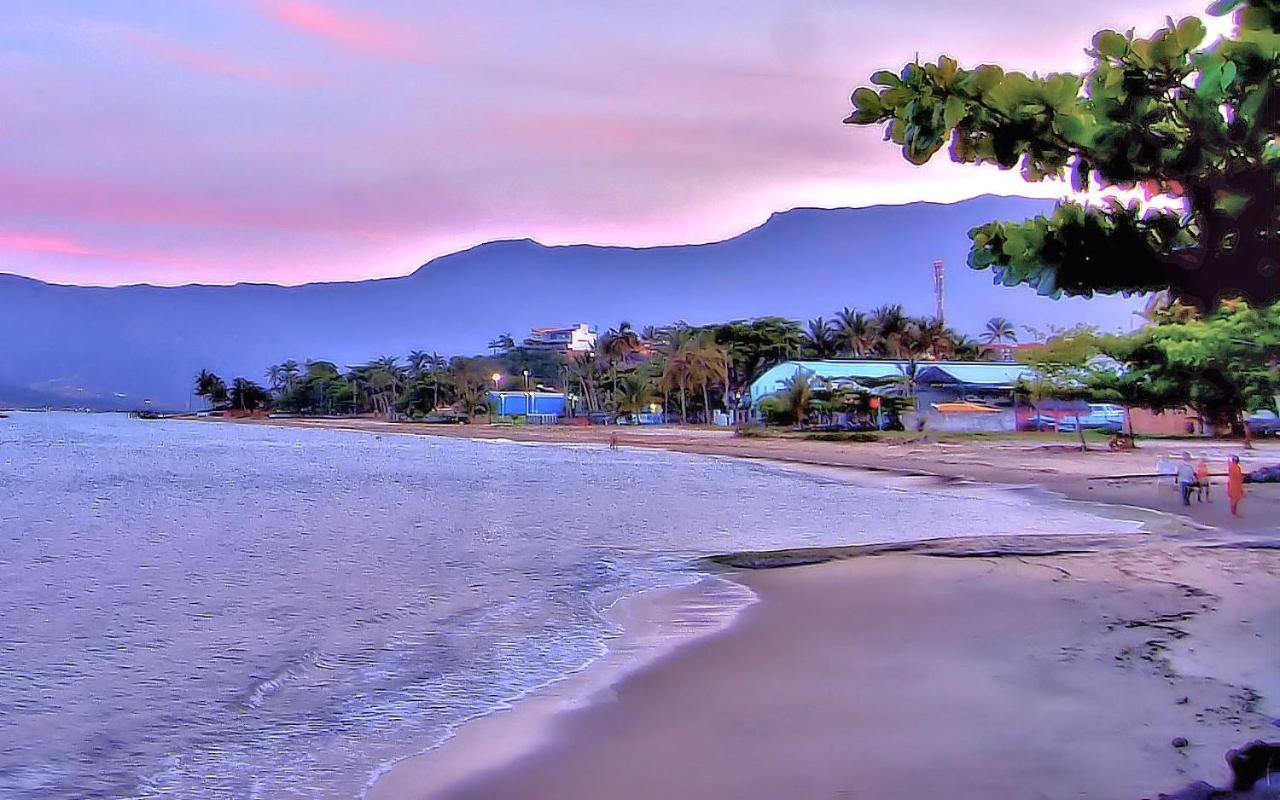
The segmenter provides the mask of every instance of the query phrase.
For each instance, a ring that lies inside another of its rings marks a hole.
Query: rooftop
[[[753,402],[781,390],[785,382],[795,376],[797,372],[804,371],[823,381],[851,380],[863,384],[883,383],[906,376],[912,362],[905,360],[801,360],[783,362],[768,370],[751,385],[750,393]],[[1031,372],[1026,365],[1004,362],[915,361],[915,381],[922,384],[958,384],[989,387],[1011,387]]]

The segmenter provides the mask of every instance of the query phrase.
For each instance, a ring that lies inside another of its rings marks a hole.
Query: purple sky
[[[968,65],[989,61],[1040,72],[1082,67],[1084,46],[1098,27],[1152,29],[1168,14],[1200,13],[1209,0],[1078,0],[1074,2],[915,0],[653,0],[601,3],[591,0],[425,2],[413,0],[7,0],[0,47],[0,270],[68,283],[304,282],[405,274],[430,257],[488,239],[529,236],[547,243],[584,242],[640,245],[714,240],[743,231],[780,208],[957,199],[989,191],[1057,196],[1062,186],[1027,187],[1012,174],[941,164],[911,169],[877,131],[842,126],[850,91],[874,70],[946,51]]]

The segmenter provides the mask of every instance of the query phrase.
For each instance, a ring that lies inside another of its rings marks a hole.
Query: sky
[[[1170,15],[1202,14],[1209,0],[1076,0],[1070,3],[1029,0],[680,0],[462,0],[6,0],[0,35],[0,270],[54,282],[98,285],[263,282],[289,284],[402,275],[435,256],[493,239],[530,237],[547,244],[588,243],[640,246],[719,240],[760,224],[771,212],[799,206],[838,207],[927,200],[950,201],[988,192],[1061,197],[1062,184],[1026,185],[1015,174],[937,162],[912,168],[876,129],[843,126],[851,92],[874,71],[947,52],[968,66],[986,62],[1039,73],[1083,68],[1092,33],[1104,27],[1150,31]]]

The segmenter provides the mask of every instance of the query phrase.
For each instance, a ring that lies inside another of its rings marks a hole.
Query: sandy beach
[[[1034,440],[846,444],[786,439],[739,439],[714,431],[622,431],[622,445],[786,462],[802,469],[836,470],[866,481],[887,473],[897,480],[997,483],[1050,492],[1144,519],[1144,534],[983,539],[981,519],[973,519],[975,538],[893,546],[729,555],[713,567],[759,597],[729,625],[628,670],[580,675],[503,711],[470,723],[440,748],[402,762],[371,788],[369,800],[505,798],[834,798],[1151,798],[1198,780],[1226,783],[1225,751],[1254,739],[1280,739],[1280,486],[1253,487],[1242,519],[1230,518],[1222,495],[1184,510],[1173,491],[1132,475],[1152,473],[1155,460],[1188,450],[1217,464],[1241,445],[1215,442],[1152,442],[1132,453],[1080,452]],[[337,424],[373,432],[424,433],[545,442],[607,443],[607,432],[594,429],[430,428],[356,420]],[[1280,449],[1270,443],[1243,455],[1248,465],[1280,462]],[[330,425],[334,422],[284,421],[290,425]]]

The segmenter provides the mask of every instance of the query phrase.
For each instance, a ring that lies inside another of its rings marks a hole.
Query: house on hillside
[[[586,323],[579,323],[568,327],[542,327],[532,329],[529,337],[524,340],[523,347],[527,349],[564,354],[586,352],[595,349],[598,337],[597,332]]]

